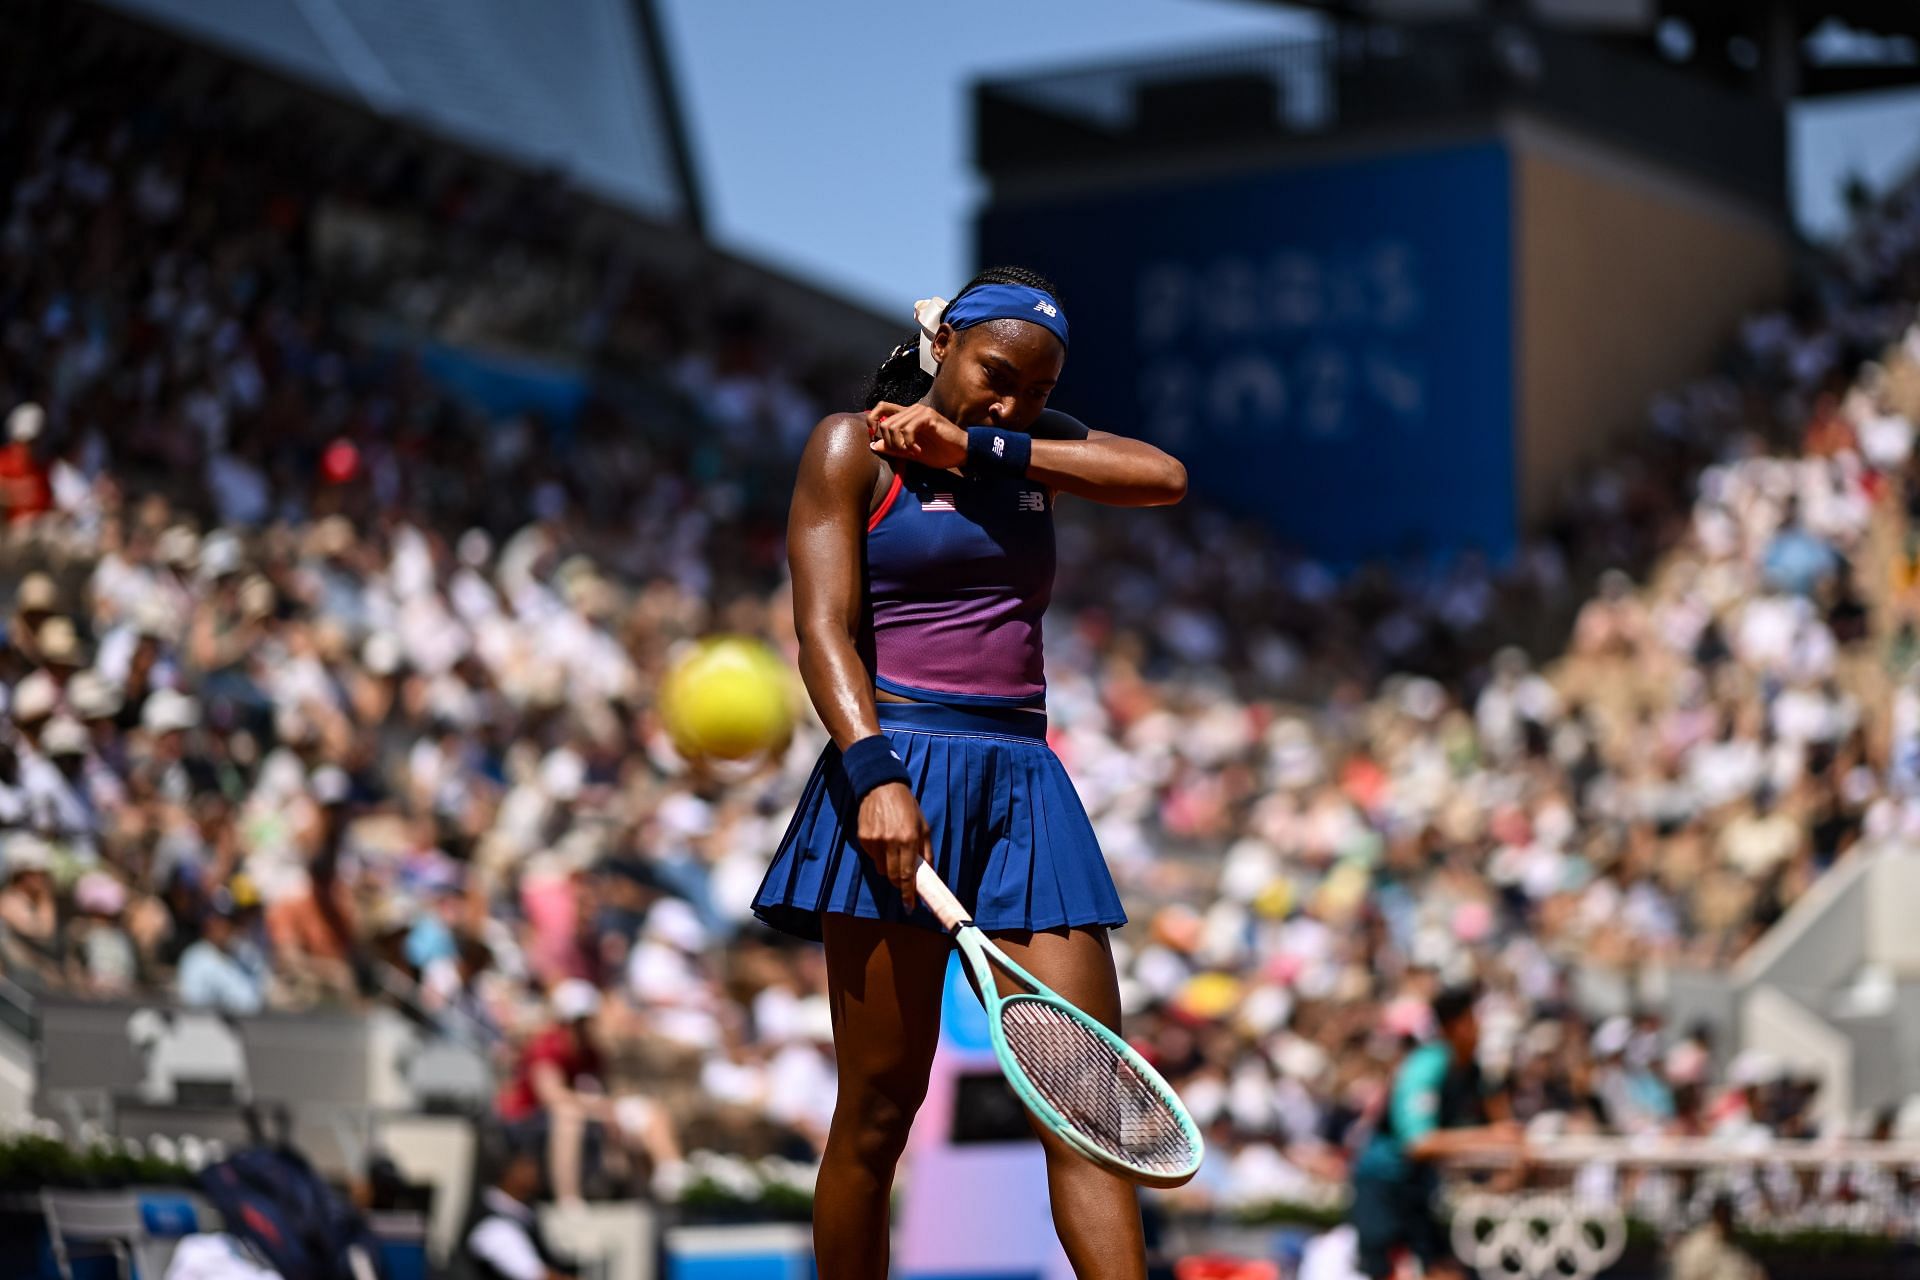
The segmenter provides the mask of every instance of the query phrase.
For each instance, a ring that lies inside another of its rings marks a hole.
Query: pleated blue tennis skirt
[[[880,728],[902,760],[930,830],[933,865],[984,931],[1011,932],[1125,924],[1126,916],[1083,806],[1058,758],[1045,743],[1046,716],[1026,710],[882,702],[877,707]],[[905,913],[898,892],[856,844],[857,810],[836,746],[828,745],[813,773],[752,905],[756,916],[776,929],[816,941],[822,937],[822,915],[833,913],[942,929],[924,905]]]

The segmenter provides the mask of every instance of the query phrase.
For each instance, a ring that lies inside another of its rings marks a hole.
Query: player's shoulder
[[[882,461],[872,448],[866,427],[866,416],[855,413],[830,413],[815,424],[801,456],[801,471],[795,483],[798,492],[828,495],[863,493],[875,484]]]
[[[829,413],[817,423],[809,435],[809,447],[820,446],[835,449],[842,449],[857,445],[860,449],[865,450],[870,437],[865,415],[859,412],[848,411]]]
[[[802,471],[815,470],[829,475],[871,477],[877,465],[877,459],[870,447],[870,437],[865,415],[855,412],[831,413],[818,422],[811,432],[803,454]]]
[[[867,416],[865,412],[856,410],[829,412],[816,425],[815,430],[857,432],[864,437],[867,432]]]

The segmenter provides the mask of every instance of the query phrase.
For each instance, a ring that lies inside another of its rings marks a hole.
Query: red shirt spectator
[[[14,523],[34,518],[49,511],[53,506],[49,470],[34,454],[34,444],[44,424],[44,412],[38,404],[27,402],[14,407],[7,420],[9,443],[0,448],[0,504],[8,521]]]
[[[596,990],[579,979],[562,983],[554,995],[556,1021],[532,1037],[522,1049],[514,1067],[512,1077],[500,1093],[496,1106],[502,1120],[511,1123],[527,1120],[544,1109],[535,1085],[535,1073],[544,1065],[555,1070],[569,1089],[576,1089],[586,1080],[604,1078],[604,1061],[589,1037],[587,1020],[598,1002]]]

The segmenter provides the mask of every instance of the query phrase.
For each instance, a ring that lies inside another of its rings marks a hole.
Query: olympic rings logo
[[[1470,1192],[1454,1199],[1450,1238],[1457,1257],[1486,1280],[1590,1280],[1618,1260],[1628,1240],[1625,1216],[1613,1205],[1582,1206],[1569,1197],[1540,1194],[1516,1197]]]

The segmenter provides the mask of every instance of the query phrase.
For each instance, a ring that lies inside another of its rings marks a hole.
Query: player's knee
[[[913,1120],[926,1091],[925,1073],[899,1075],[867,1081],[857,1088],[843,1084],[838,1104],[836,1127],[845,1121],[855,1154],[864,1163],[874,1167],[893,1167],[904,1150]]]

